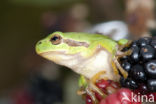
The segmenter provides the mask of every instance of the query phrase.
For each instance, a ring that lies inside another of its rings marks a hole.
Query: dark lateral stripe
[[[70,46],[80,46],[89,47],[89,44],[85,42],[80,42],[68,39],[65,39],[62,41]]]

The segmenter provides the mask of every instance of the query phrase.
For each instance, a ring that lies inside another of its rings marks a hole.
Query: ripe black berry
[[[156,78],[156,60],[152,60],[152,61],[147,62],[145,66],[145,69],[147,70],[145,70],[149,77],[152,78]]]
[[[128,62],[126,61],[122,63],[122,67],[128,72],[129,72],[131,68],[131,64]]]
[[[156,90],[156,79],[149,79],[147,82],[148,89],[153,92],[155,92]]]
[[[125,85],[125,86],[131,89],[135,89],[139,87],[138,86],[137,84],[133,79],[129,78],[127,80],[126,78]]]
[[[154,48],[152,46],[148,45],[142,47],[140,52],[141,56],[143,59],[143,60],[147,60],[146,61],[154,58],[155,52]]]
[[[136,46],[131,48],[132,50],[132,54],[130,56],[133,61],[137,62],[139,59],[139,48],[140,47]]]
[[[142,66],[138,64],[138,65],[133,66],[130,73],[131,73],[130,77],[131,75],[133,79],[134,78],[136,81],[141,82],[145,81],[146,80],[146,76],[144,70]]]
[[[151,42],[151,38],[149,37],[143,37],[145,38],[141,38],[138,40],[138,44],[141,46],[145,46],[147,45]]]

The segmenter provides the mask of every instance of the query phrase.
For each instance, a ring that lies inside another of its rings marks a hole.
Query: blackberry
[[[126,61],[122,63],[122,67],[128,72],[129,72],[131,68],[131,64],[128,62]]]
[[[120,79],[120,83],[122,87],[127,87],[133,89],[139,88],[138,87],[137,82],[134,80],[130,78],[124,79],[122,76]]]
[[[152,39],[149,37],[143,37],[145,38],[140,38],[137,43],[138,43],[139,46],[145,46],[149,44],[150,44],[150,43]]]
[[[155,54],[155,50],[152,46],[148,45],[144,46],[141,48],[141,49],[140,53],[143,59],[144,60],[148,60],[153,59]]]
[[[138,86],[135,80],[134,80],[130,78],[128,78],[127,80],[126,78],[125,84],[126,82],[125,86],[129,88],[134,89],[138,88]]]
[[[133,66],[130,73],[130,76],[136,80],[136,81],[141,82],[145,81],[146,79],[146,75],[144,70],[142,66],[138,64],[134,66]]]
[[[156,92],[156,79],[149,79],[147,82],[147,86],[150,91],[155,92]]]
[[[132,50],[132,51],[131,55],[127,55],[120,58],[119,61],[123,69],[128,72],[128,76],[125,80],[122,76],[120,79],[120,83],[122,87],[126,87],[132,89],[138,90],[142,93],[152,92],[156,92],[156,54],[156,37],[143,37],[145,38],[141,38],[138,40],[133,41],[131,44],[123,49],[122,48],[122,52],[124,52],[130,49]]]
[[[135,62],[139,61],[139,47],[137,46],[135,46],[131,48],[133,52],[132,53],[130,56],[131,59]]]
[[[150,78],[156,78],[156,60],[151,60],[153,61],[148,61],[150,62],[146,63],[145,68],[146,68],[146,72]]]

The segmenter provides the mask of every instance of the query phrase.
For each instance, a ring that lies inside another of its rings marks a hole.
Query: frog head
[[[64,65],[67,66],[67,61],[71,60],[79,56],[79,54],[83,55],[83,56],[87,55],[88,51],[89,43],[89,41],[87,41],[87,37],[85,38],[86,37],[81,38],[81,36],[79,36],[83,34],[70,33],[54,32],[45,38],[39,41],[36,45],[36,50],[37,54],[41,55],[41,56],[54,62],[58,64]],[[77,35],[74,35],[75,34]]]

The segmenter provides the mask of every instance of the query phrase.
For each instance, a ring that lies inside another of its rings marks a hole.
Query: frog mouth
[[[40,53],[41,56],[54,54],[65,54],[65,51],[50,51],[48,52],[44,52]]]
[[[66,54],[65,51],[58,51],[60,52],[56,51],[51,51],[47,52],[43,52],[38,54],[43,57],[48,59],[48,57],[51,57],[56,56],[62,54]]]
[[[77,55],[68,54],[64,51],[48,51],[50,52],[45,52],[38,54],[41,56],[47,59],[55,62],[55,63],[59,63],[63,61],[66,61],[70,59],[74,58],[76,57],[72,57]]]

